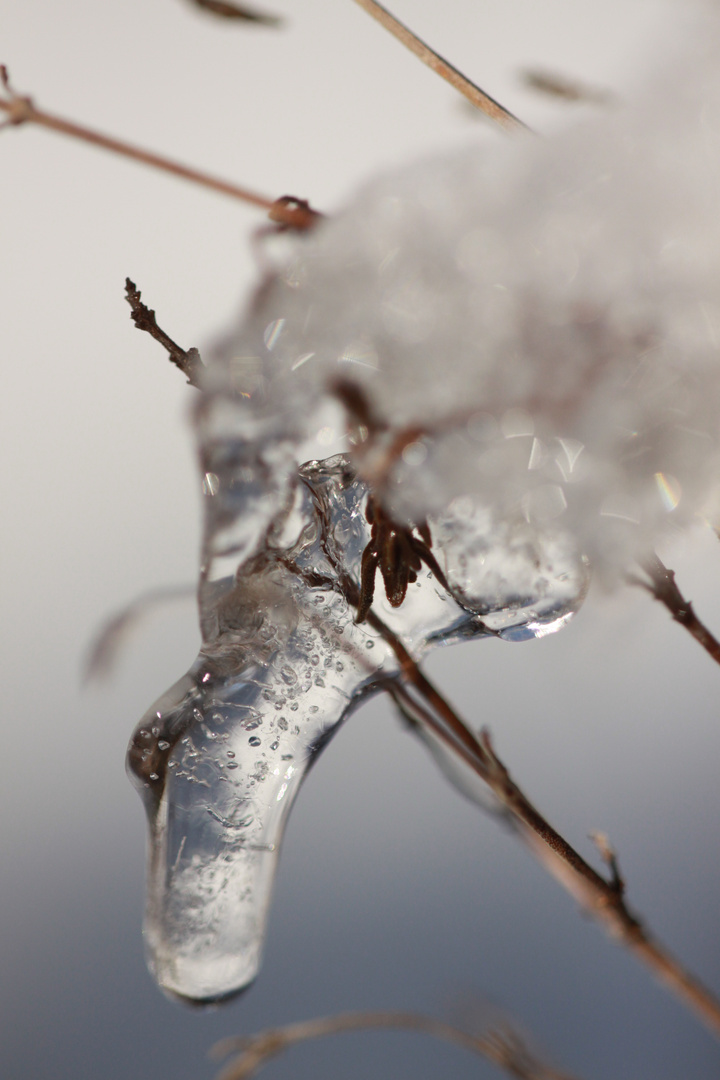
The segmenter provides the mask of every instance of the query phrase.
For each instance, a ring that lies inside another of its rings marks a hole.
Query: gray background
[[[200,498],[186,413],[189,392],[154,344],[132,328],[122,293],[125,274],[134,278],[168,330],[183,344],[205,344],[236,315],[254,275],[247,239],[262,215],[227,200],[35,129],[0,134],[1,428],[3,667],[0,918],[0,1072],[4,1078],[209,1079],[208,1047],[221,1036],[350,1008],[415,1008],[456,1019],[510,1017],[557,1063],[588,1078],[713,1077],[720,1073],[718,1045],[629,957],[607,941],[511,837],[455,794],[380,699],[361,710],[325,753],[299,798],[286,838],[264,967],[256,986],[234,1004],[214,1012],[190,1012],[162,998],[145,971],[141,940],[144,826],[141,808],[122,771],[126,740],[138,716],[193,660],[198,639],[191,599],[153,612],[130,639],[111,683],[83,689],[81,666],[93,631],[113,610],[149,587],[194,583]],[[277,196],[290,191],[331,212],[367,174],[436,149],[494,137],[453,95],[348,0],[274,4],[289,20],[283,32],[232,26],[197,13],[182,1],[5,0],[0,15],[0,49],[17,85],[46,107]],[[619,850],[633,903],[666,942],[710,984],[720,988],[717,764],[720,673],[658,606],[628,589],[610,598],[593,593],[576,621],[555,637],[527,644],[481,643],[437,653],[428,668],[470,721],[491,724],[500,753],[551,820],[591,858],[590,830],[606,829]],[[680,10],[655,2],[404,0],[393,8],[436,48],[532,124],[545,131],[579,113],[530,95],[516,77],[523,64],[541,65],[626,91],[639,76],[638,50],[674,28]],[[490,1067],[462,1052],[415,1036],[368,1033],[305,1046],[271,1067],[276,1078],[400,1076],[458,1078],[491,1075]],[[712,534],[699,531],[665,551],[709,622],[720,625],[720,551]]]

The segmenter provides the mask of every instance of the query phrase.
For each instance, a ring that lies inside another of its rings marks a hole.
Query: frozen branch
[[[217,1080],[250,1080],[272,1059],[297,1044],[312,1039],[345,1032],[372,1029],[388,1029],[413,1031],[450,1042],[481,1056],[518,1080],[574,1080],[570,1075],[548,1067],[531,1054],[518,1034],[510,1029],[497,1029],[483,1036],[473,1036],[455,1027],[430,1017],[412,1013],[381,1011],[345,1013],[287,1025],[244,1037],[224,1039],[211,1050],[214,1057],[220,1059],[234,1053],[240,1053],[220,1073]]]
[[[510,131],[529,130],[525,124],[473,83],[452,65],[427,45],[385,8],[374,0],[355,0],[361,7],[429,67],[457,90],[474,106],[505,129]]]

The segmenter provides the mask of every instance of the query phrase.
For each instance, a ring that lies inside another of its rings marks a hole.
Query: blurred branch
[[[307,215],[305,209],[298,210],[292,201],[274,200],[250,190],[171,160],[159,155],[36,108],[31,98],[17,94],[12,88],[5,65],[0,65],[0,81],[6,96],[0,96],[0,109],[8,115],[0,127],[17,126],[30,123],[64,134],[179,177],[263,209],[274,215],[271,219],[295,228],[306,228]]]
[[[474,106],[505,129],[510,131],[529,130],[525,124],[472,82],[452,65],[427,45],[385,8],[374,0],[355,0],[361,7],[429,67],[462,94]]]
[[[131,308],[131,318],[137,328],[149,334],[165,348],[171,361],[182,371],[190,385],[199,388],[201,375],[204,366],[198,350],[194,347],[187,351],[183,349],[158,326],[154,310],[149,309],[141,299],[141,293],[130,278],[126,278],[125,289],[127,301]]]
[[[217,1080],[250,1080],[272,1059],[300,1042],[345,1032],[372,1029],[389,1029],[414,1031],[447,1041],[480,1055],[518,1080],[574,1080],[571,1076],[548,1067],[532,1056],[519,1035],[510,1029],[494,1030],[484,1036],[473,1036],[448,1024],[420,1014],[382,1011],[346,1013],[273,1028],[245,1037],[224,1039],[212,1048],[212,1056],[218,1059],[240,1052],[220,1073]]]
[[[634,576],[629,577],[629,582],[645,589],[668,609],[674,620],[682,625],[711,657],[716,663],[720,664],[720,643],[695,614],[692,603],[684,598],[675,581],[675,572],[665,566],[657,555],[653,553],[644,559],[641,564],[650,579],[649,583]]]
[[[124,641],[135,628],[142,617],[155,607],[170,601],[183,600],[193,596],[195,589],[185,586],[151,589],[117,612],[94,634],[89,646],[84,673],[85,681],[99,680],[110,674]]]
[[[520,73],[521,81],[529,88],[540,93],[571,103],[582,102],[603,106],[613,105],[618,101],[617,96],[608,90],[590,86],[556,73],[534,69],[526,69]]]
[[[222,0],[190,0],[192,5],[214,15],[225,19],[245,21],[275,27],[282,25],[283,21],[279,16],[261,12],[251,8]]]

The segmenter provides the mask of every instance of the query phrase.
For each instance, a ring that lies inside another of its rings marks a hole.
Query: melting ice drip
[[[368,491],[344,455],[301,467],[284,506],[269,527],[262,553],[244,562],[234,575],[201,580],[200,605],[203,646],[191,670],[149,710],[132,736],[128,766],[145,802],[150,832],[145,933],[150,966],[164,991],[188,1000],[211,1003],[244,990],[258,973],[272,886],[284,827],[299,786],[318,753],[358,703],[399,675],[398,661],[385,639],[365,623],[358,625],[340,584],[343,572],[359,582],[361,557],[370,535],[365,513]],[[513,639],[540,635],[560,627],[580,604],[586,585],[586,565],[567,540],[539,533],[524,521],[490,528],[486,515],[473,516],[464,505],[462,530],[451,512],[429,522],[434,546],[454,595],[448,595],[424,567],[400,608],[392,609],[376,590],[375,610],[416,658],[433,645],[494,634]],[[224,475],[208,489],[215,517],[232,517],[233,480]]]

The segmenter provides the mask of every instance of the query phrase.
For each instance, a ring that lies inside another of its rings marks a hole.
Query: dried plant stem
[[[657,555],[653,553],[642,561],[642,566],[650,579],[649,583],[634,577],[630,579],[633,584],[637,584],[646,589],[667,608],[674,620],[681,624],[713,659],[716,663],[720,664],[720,643],[695,614],[692,603],[684,598],[675,581],[675,572],[665,566]]]
[[[365,620],[389,645],[399,662],[404,684],[388,679],[387,690],[395,699],[403,714],[429,730],[485,783],[536,859],[581,906],[589,914],[600,923],[610,936],[621,943],[650,969],[654,975],[716,1035],[720,1037],[720,1000],[692,974],[683,967],[627,906],[624,898],[625,886],[618,869],[617,860],[608,843],[599,843],[600,853],[609,868],[609,881],[600,874],[553,828],[519,788],[494,749],[489,731],[483,728],[478,737],[459,716],[446,699],[427,677],[398,637],[371,608]],[[339,563],[329,542],[329,523],[318,505],[323,549],[337,576],[334,582],[329,578],[323,582],[339,589],[349,605],[357,608],[360,602],[360,588]],[[288,568],[304,577],[308,573],[287,562]],[[312,575],[316,587],[322,575]]]
[[[276,200],[136,146],[36,108],[31,98],[17,94],[11,88],[5,66],[0,64],[0,79],[8,97],[0,97],[0,109],[7,114],[7,120],[3,126],[30,123],[46,128],[123,156],[268,211],[274,215],[273,219],[291,227],[295,227],[300,217],[292,204],[278,205],[283,200]]]
[[[224,0],[190,0],[195,6],[220,18],[250,22],[273,27],[282,25],[282,19],[277,16]]]
[[[131,318],[137,328],[147,333],[161,344],[167,352],[170,359],[182,372],[191,386],[199,389],[201,376],[204,366],[197,347],[185,350],[180,346],[164,331],[157,324],[155,311],[149,308],[141,299],[141,292],[130,278],[126,278],[125,289],[126,299],[131,308]]]
[[[427,45],[385,8],[374,0],[355,0],[360,6],[429,67],[462,94],[469,102],[502,127],[509,131],[529,130],[526,125],[476,85]]]
[[[512,1030],[495,1030],[483,1036],[473,1036],[439,1020],[413,1013],[381,1011],[347,1013],[305,1021],[267,1030],[245,1037],[225,1039],[215,1045],[212,1051],[213,1057],[222,1058],[235,1052],[240,1055],[223,1069],[217,1080],[249,1080],[274,1057],[300,1042],[344,1032],[372,1029],[389,1029],[414,1031],[447,1041],[480,1055],[519,1080],[574,1080],[571,1076],[548,1067],[531,1055],[520,1037]]]
[[[403,687],[390,686],[389,691],[396,699],[404,715],[429,728],[452,751],[462,758],[488,786],[503,810],[537,860],[588,913],[599,922],[610,936],[622,944],[649,968],[660,981],[716,1034],[720,1036],[720,1002],[714,994],[680,964],[626,905],[624,897],[625,885],[619,873],[616,856],[607,843],[597,845],[610,870],[610,881],[598,874],[542,816],[515,783],[506,767],[496,754],[488,730],[483,730],[480,737],[480,754],[476,757],[456,744],[443,725],[430,711],[411,697]],[[451,716],[454,727],[465,724],[431,684],[429,694],[424,691],[428,680],[419,671],[411,676],[411,683],[445,721]],[[441,709],[437,707],[438,697],[442,703]]]

